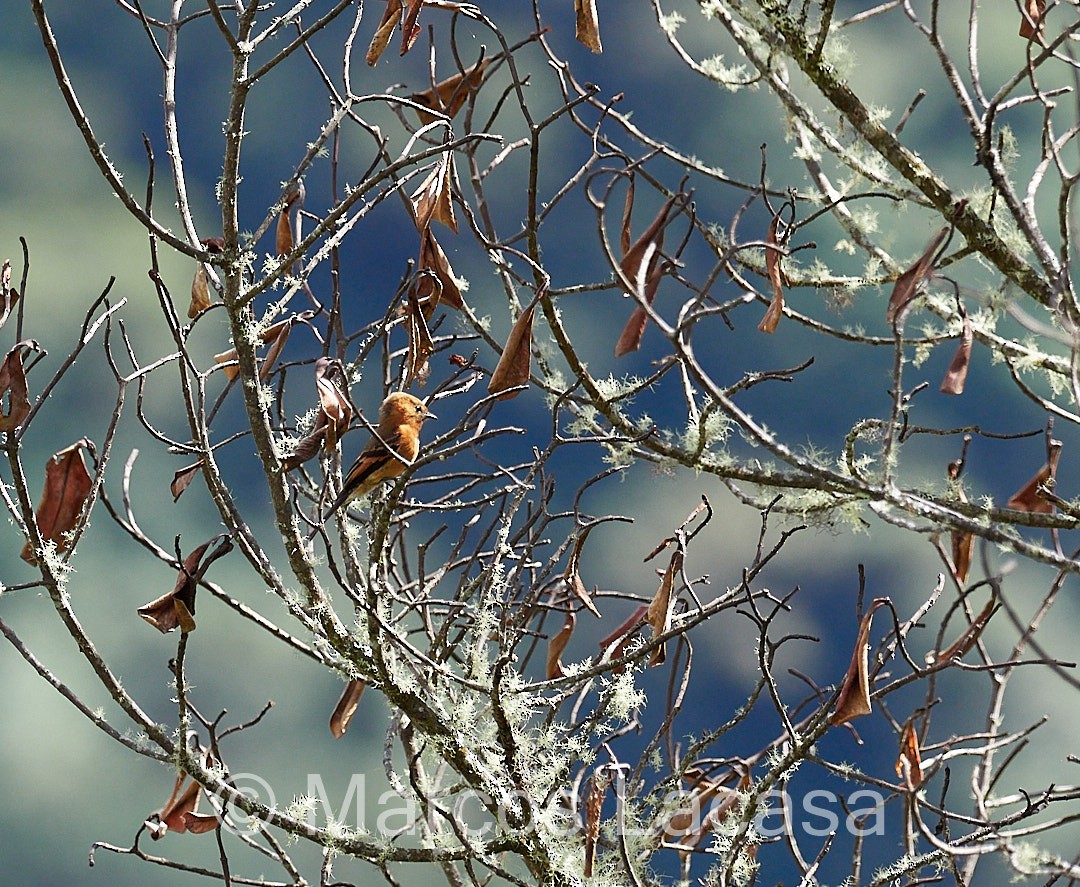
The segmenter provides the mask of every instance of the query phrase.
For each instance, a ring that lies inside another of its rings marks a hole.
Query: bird
[[[420,429],[427,419],[436,418],[419,398],[405,392],[393,392],[380,405],[377,434],[372,436],[345,475],[341,491],[330,506],[327,517],[343,505],[368,493],[382,482],[399,476],[418,457],[420,446]]]

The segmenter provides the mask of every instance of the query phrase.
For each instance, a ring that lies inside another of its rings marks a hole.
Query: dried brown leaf
[[[533,318],[537,302],[535,301],[520,313],[511,330],[499,361],[489,381],[488,392],[493,395],[500,394],[499,399],[510,399],[516,396],[521,390],[510,391],[509,389],[528,384],[531,373],[531,351]]]
[[[407,299],[407,311],[408,349],[406,361],[407,370],[405,384],[407,388],[418,381],[423,385],[430,375],[430,358],[436,349],[427,324],[427,318],[430,314],[421,303],[418,293],[419,285],[409,291]],[[424,275],[422,280],[428,276]]]
[[[581,553],[586,540],[591,530],[595,524],[591,524],[585,528],[575,541],[568,559],[567,567],[564,573],[564,580],[568,587],[575,595],[597,618],[602,617],[586,589],[580,577],[579,570]]]
[[[670,630],[676,596],[672,594],[676,577],[680,574],[683,563],[683,552],[677,548],[674,552],[664,573],[657,591],[646,612],[646,620],[652,628],[654,638]],[[662,644],[654,650],[649,662],[650,666],[663,664],[666,660],[666,644]]]
[[[1054,509],[1053,503],[1041,495],[1039,491],[1041,487],[1052,487],[1052,482],[1055,477],[1062,447],[1062,442],[1055,440],[1050,440],[1048,448],[1048,461],[1033,478],[1012,496],[1007,503],[1007,508],[1033,513],[1052,513]]]
[[[211,305],[211,299],[208,275],[206,267],[202,262],[198,262],[196,268],[191,288],[191,297],[187,315],[189,319],[193,319]]]
[[[92,489],[92,483],[82,452],[84,448],[93,452],[93,444],[85,437],[69,447],[54,454],[47,463],[43,493],[36,512],[36,521],[42,540],[55,543],[56,552],[61,553],[68,550],[70,543],[68,535],[74,530]],[[20,557],[32,565],[37,565],[37,558],[28,540],[22,550]]]
[[[492,60],[488,59],[478,62],[467,70],[456,74],[436,84],[427,90],[411,95],[415,102],[452,119],[464,105],[468,98],[476,93],[480,86],[484,71]],[[436,119],[436,116],[418,109],[417,114],[422,124],[426,125]]]
[[[908,789],[913,791],[919,788],[923,781],[923,776],[921,764],[921,756],[918,739],[915,729],[913,720],[909,720],[904,726],[900,741],[900,751],[895,767],[897,775],[903,778]]]
[[[435,278],[428,274],[422,274],[417,278],[416,293],[427,317],[431,316],[438,304],[447,304],[459,310],[463,307],[463,299],[448,259],[429,227],[421,232],[421,246],[419,264],[420,271],[431,271]]]
[[[185,558],[172,591],[137,609],[138,614],[162,633],[167,633],[179,627],[183,633],[189,633],[196,628],[194,618],[196,589],[211,564],[232,550],[233,544],[231,538],[224,533],[212,538],[195,549]],[[218,543],[215,549],[207,551],[213,543]]]
[[[408,5],[402,25],[402,39],[400,55],[404,55],[411,49],[421,30],[418,24],[418,17],[423,5],[423,0],[407,0]]]
[[[170,485],[170,491],[173,497],[175,503],[180,497],[203,467],[203,461],[201,460],[193,464],[177,470]]]
[[[627,194],[624,200],[624,206],[620,229],[620,242],[621,254],[625,257],[631,249],[631,224],[632,210],[635,193],[635,179],[632,174],[629,178]]]
[[[592,877],[595,859],[595,853],[599,837],[600,819],[605,795],[611,780],[610,773],[606,770],[597,768],[589,777],[585,806],[585,845],[584,876],[587,878]]]
[[[838,697],[836,707],[830,721],[834,725],[841,725],[855,718],[871,713],[868,668],[869,637],[873,615],[878,608],[887,604],[887,599],[879,598],[873,601],[870,608],[861,620],[853,656]]]
[[[915,297],[919,286],[932,273],[934,257],[951,230],[949,226],[945,226],[932,237],[924,252],[915,263],[896,279],[886,313],[886,320],[893,325],[905,311]]]
[[[564,617],[564,622],[561,630],[550,638],[548,644],[546,671],[547,680],[551,680],[564,676],[561,660],[561,656],[569,641],[576,623],[576,617],[573,611],[568,609]]]
[[[24,353],[37,349],[38,345],[34,340],[25,340],[15,345],[7,354],[0,368],[0,431],[11,431],[18,427],[29,415],[31,407],[28,396],[28,390],[24,365]],[[7,402],[7,411],[3,410],[2,405],[5,398]]]
[[[662,249],[665,229],[677,214],[676,210],[686,198],[681,192],[668,198],[652,222],[624,254],[620,264],[622,275],[620,282],[626,292],[630,295],[643,292],[645,283],[649,280],[650,265],[659,261]],[[628,289],[624,279],[634,288]]]
[[[290,253],[294,247],[294,240],[289,208],[287,204],[280,212],[277,220],[275,246],[277,256],[282,257]],[[289,276],[292,272],[292,262],[285,264],[284,273]]]
[[[970,362],[973,343],[973,329],[969,318],[965,312],[963,316],[963,327],[960,342],[941,385],[940,392],[953,395],[959,395],[963,393]]]
[[[1029,40],[1037,39],[1041,42],[1044,25],[1044,19],[1046,7],[1046,0],[1023,0],[1022,8],[1023,12],[1019,29],[1019,35]]]
[[[619,357],[638,349],[648,320],[647,310],[643,306],[638,305],[625,325],[615,346],[615,356]],[[653,305],[660,281],[672,266],[666,260],[652,268],[645,286],[643,295],[648,305]]]
[[[402,8],[400,0],[387,0],[387,8],[366,53],[366,63],[370,66],[375,66],[389,42],[394,30],[401,18]]]
[[[288,332],[292,325],[310,319],[314,313],[305,311],[273,324],[260,332],[259,337],[263,344],[276,343],[278,348],[271,350],[268,354],[276,358],[288,336]],[[235,379],[239,373],[237,349],[233,348],[215,355],[214,359],[217,364],[231,364],[223,367],[223,371],[229,380]],[[273,360],[267,360],[260,369],[260,377],[269,372]]]
[[[327,452],[333,451],[337,446],[340,439],[350,425],[353,413],[351,404],[345,392],[339,384],[339,378],[344,384],[345,380],[344,371],[338,361],[323,357],[317,360],[315,366],[316,387],[320,409],[319,417],[316,421],[316,427],[321,428],[325,425],[323,435]]]
[[[434,168],[411,198],[417,226],[421,234],[432,221],[440,221],[456,233],[458,229],[452,199],[452,189],[456,181],[456,174],[452,152],[448,151],[442,155]]]
[[[595,0],[575,0],[576,24],[576,40],[595,53],[602,53],[602,48]]]
[[[945,651],[928,653],[925,658],[928,665],[949,661],[962,657],[975,645],[989,621],[999,607],[996,593],[993,593],[983,609],[954,642]]]
[[[193,780],[189,781],[187,773],[180,773],[177,778],[171,795],[165,806],[151,815],[145,822],[153,840],[159,840],[169,831],[180,833],[188,832],[194,834],[204,833],[217,827],[219,823],[217,816],[212,814],[198,814],[197,808],[201,793],[201,786]]]
[[[346,732],[357,709],[362,696],[366,688],[366,682],[360,679],[351,679],[347,683],[345,688],[330,717],[329,728],[334,739],[340,739]]]
[[[776,212],[768,228],[765,253],[765,263],[767,275],[773,291],[773,297],[764,316],[758,326],[758,331],[771,334],[775,331],[783,312],[784,303],[780,265],[781,255],[778,238],[778,229],[780,222],[780,212]]]

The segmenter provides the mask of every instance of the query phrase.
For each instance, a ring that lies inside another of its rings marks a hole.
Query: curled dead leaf
[[[528,384],[531,374],[532,323],[537,303],[543,290],[531,304],[523,310],[511,329],[499,361],[489,381],[488,392],[493,395],[499,395],[500,400],[510,399],[519,394],[520,390],[510,390]]]
[[[1036,40],[1041,43],[1044,27],[1044,19],[1046,8],[1046,0],[1023,0],[1021,5],[1022,15],[1019,30],[1019,35],[1029,40]]]
[[[432,221],[440,221],[456,233],[458,229],[452,199],[452,191],[457,179],[452,152],[448,151],[442,154],[432,171],[411,197],[416,223],[421,234]]]
[[[198,261],[191,288],[191,298],[187,314],[189,319],[193,319],[212,304],[212,294],[208,271],[204,263]],[[203,244],[209,253],[220,254],[224,249],[224,242],[222,238],[216,237],[204,240]]]
[[[193,464],[177,470],[170,485],[170,491],[173,497],[175,503],[180,497],[190,484],[194,478],[203,467],[203,461],[201,460]]]
[[[585,527],[575,540],[568,561],[564,576],[564,581],[567,586],[589,611],[600,619],[601,615],[584,585],[579,574],[580,559],[583,546],[595,523]]]
[[[392,35],[402,15],[402,5],[400,0],[387,0],[387,6],[382,19],[373,37],[366,54],[366,63],[370,66],[375,66],[389,42]]]
[[[966,582],[973,559],[975,538],[972,533],[960,530],[953,530],[950,535],[951,547],[952,571],[958,583],[962,584]],[[962,461],[954,461],[949,464],[947,471],[949,478],[954,481],[958,480],[962,465]],[[959,501],[967,503],[968,499],[962,486],[957,485],[957,494]]]
[[[282,257],[288,255],[295,247],[295,232],[291,218],[293,206],[298,203],[302,206],[304,193],[303,183],[300,182],[286,194],[285,201],[279,213],[276,228],[275,247],[277,256]],[[292,263],[286,263],[284,273],[289,276],[292,272]]]
[[[954,395],[959,395],[963,393],[970,362],[973,343],[973,332],[970,320],[965,311],[963,315],[963,324],[960,342],[940,387],[942,393]]]
[[[346,732],[357,709],[366,687],[366,682],[361,679],[351,679],[347,683],[330,717],[329,728],[334,739],[340,739]]]
[[[24,363],[25,355],[32,351],[38,350],[38,343],[33,340],[25,340],[18,343],[9,351],[0,367],[0,431],[12,431],[21,425],[29,415],[31,407],[29,399]],[[5,398],[7,402],[7,412],[3,411],[2,405]]]
[[[944,226],[932,237],[922,255],[905,271],[896,279],[885,317],[890,324],[894,324],[899,320],[916,296],[920,284],[932,274],[936,254],[951,230],[950,226]]]
[[[943,662],[948,662],[961,657],[967,653],[979,639],[990,619],[999,608],[997,596],[994,592],[982,610],[961,634],[953,644],[943,651],[928,653],[925,658],[927,665],[933,665]]]
[[[561,656],[569,641],[576,623],[576,617],[573,611],[569,609],[565,613],[563,625],[559,632],[549,638],[546,667],[546,680],[551,680],[564,676],[561,660]]]
[[[595,0],[575,0],[576,26],[576,40],[595,53],[602,53],[602,46],[599,30],[598,18]]]
[[[54,454],[46,464],[44,489],[36,513],[36,522],[42,541],[54,543],[56,552],[61,553],[67,551],[71,543],[70,534],[75,528],[89,498],[93,485],[82,453],[84,449],[94,453],[93,443],[85,437],[69,447]],[[22,550],[20,557],[32,565],[37,565],[37,557],[28,539]]]
[[[610,772],[604,768],[598,768],[589,776],[585,805],[585,845],[584,876],[587,878],[592,877],[595,859],[595,853],[598,842],[602,808],[607,789],[611,782]]]
[[[1007,501],[1007,508],[1033,513],[1052,513],[1054,509],[1054,504],[1040,493],[1040,488],[1048,488],[1052,487],[1063,444],[1056,440],[1050,440],[1048,446],[1048,460],[1036,475],[1030,480]]]
[[[758,326],[758,331],[771,334],[775,332],[783,312],[784,303],[780,263],[782,254],[779,248],[778,231],[781,214],[779,210],[773,217],[768,228],[765,253],[765,263],[767,275],[773,291],[773,296],[766,312]]]
[[[900,751],[895,767],[897,776],[902,777],[907,788],[912,791],[916,790],[922,785],[923,777],[919,744],[913,720],[909,720],[904,726],[900,741]]]
[[[196,629],[194,618],[196,589],[211,564],[232,550],[233,545],[230,535],[219,534],[196,548],[184,560],[172,591],[137,609],[138,614],[162,633],[167,633],[179,627],[184,634]],[[208,549],[216,543],[217,547],[207,553]]]
[[[684,557],[682,549],[676,548],[663,575],[657,591],[646,613],[646,620],[652,628],[654,638],[670,630],[676,597],[673,593],[675,579],[681,571]],[[666,644],[661,644],[653,652],[648,665],[652,666],[663,664],[666,660]]]
[[[198,814],[197,809],[202,787],[185,773],[181,772],[177,777],[173,790],[164,807],[150,815],[144,823],[153,840],[159,840],[168,832],[199,834],[214,830],[219,824],[219,818],[213,814]]]
[[[470,96],[475,95],[481,84],[484,71],[490,63],[490,59],[482,59],[468,69],[443,80],[423,92],[415,93],[411,97],[415,102],[452,119],[464,105]],[[426,125],[436,119],[435,115],[417,109],[417,114],[422,124]]]
[[[870,608],[861,620],[852,660],[844,679],[830,723],[836,726],[841,725],[857,717],[871,713],[868,666],[869,638],[873,616],[877,609],[887,604],[888,600],[884,598],[878,598],[873,601]]]

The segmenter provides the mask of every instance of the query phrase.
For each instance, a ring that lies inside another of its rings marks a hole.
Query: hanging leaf
[[[435,167],[411,198],[418,230],[422,233],[431,221],[440,221],[456,233],[458,229],[452,199],[452,185],[456,184],[456,174],[452,152],[448,151],[443,153]]]
[[[481,85],[483,73],[492,60],[482,59],[466,71],[460,72],[436,84],[423,92],[415,93],[411,97],[415,102],[452,119],[464,105],[470,96],[475,95]],[[436,115],[417,109],[417,114],[422,124],[426,125],[437,119]]]
[[[872,618],[877,609],[887,604],[887,599],[879,598],[873,601],[870,608],[861,620],[853,656],[838,697],[835,710],[830,720],[832,725],[841,725],[857,717],[869,714],[871,710],[868,669],[869,636],[871,628]]]
[[[1022,0],[1022,15],[1019,30],[1019,35],[1029,40],[1038,40],[1041,44],[1044,25],[1044,19],[1046,7],[1046,0]]]
[[[600,614],[580,577],[579,570],[580,558],[583,547],[588,536],[595,524],[591,524],[584,529],[576,539],[568,559],[567,567],[564,573],[564,581],[568,587],[575,595],[597,618],[602,618]]]
[[[232,550],[233,544],[230,536],[221,533],[199,546],[185,558],[172,591],[137,609],[140,616],[164,634],[179,627],[184,634],[194,631],[196,627],[194,618],[196,589],[199,583],[212,563]],[[208,548],[216,543],[218,547],[207,553]]]
[[[185,773],[181,772],[177,777],[170,797],[163,808],[151,814],[144,823],[154,841],[159,840],[168,832],[199,834],[214,830],[219,824],[218,816],[211,814],[198,814],[197,809],[202,787]]]
[[[999,608],[997,594],[993,593],[990,599],[979,614],[957,639],[945,651],[928,653],[925,658],[928,665],[944,662],[948,662],[963,656],[973,647],[983,632],[990,619]]]
[[[552,680],[564,676],[561,660],[561,656],[569,641],[576,623],[576,616],[572,610],[568,609],[564,617],[564,622],[560,631],[549,639],[548,646],[546,669],[547,680]]]
[[[644,622],[649,609],[647,605],[642,604],[636,608],[624,622],[609,635],[599,641],[601,653],[600,662],[606,662],[620,658],[624,655],[628,645]]]
[[[626,248],[630,235],[629,227],[633,198],[632,187],[627,195],[620,232],[620,244],[625,249],[620,264],[619,282],[624,291],[638,299],[635,309],[617,341],[615,353],[617,357],[638,349],[647,320],[647,314],[640,302],[653,303],[661,279],[670,269],[670,263],[663,259],[662,249],[665,229],[676,216],[687,196],[680,192],[667,200],[652,222],[635,242]]]
[[[639,348],[648,319],[647,311],[643,306],[637,305],[622,331],[615,347],[615,356],[620,357]],[[662,279],[672,266],[670,262],[664,260],[651,269],[643,293],[645,301],[650,307],[653,303],[660,283]]]
[[[595,859],[595,853],[598,842],[601,813],[604,799],[607,789],[611,781],[610,773],[606,769],[598,768],[589,776],[585,805],[585,843],[584,878],[592,877]]]
[[[951,230],[949,226],[945,226],[932,237],[924,252],[916,262],[897,278],[889,302],[886,314],[887,321],[894,325],[916,296],[918,287],[932,273],[934,257]]]
[[[31,407],[29,400],[24,364],[24,353],[38,350],[38,343],[33,340],[25,340],[18,343],[9,351],[0,367],[0,431],[12,431],[21,425],[29,415]],[[5,397],[7,402],[6,412],[2,407]]]
[[[417,295],[425,312],[425,317],[430,318],[438,304],[444,303],[460,310],[464,305],[462,295],[447,257],[429,228],[422,230],[419,266],[419,270],[432,272],[435,281],[428,275],[421,274],[417,280]]]
[[[387,0],[387,8],[366,53],[366,63],[370,66],[375,66],[389,42],[394,30],[401,18],[402,12],[402,5],[400,0]]]
[[[772,334],[776,329],[783,312],[784,304],[780,264],[781,256],[777,232],[780,221],[779,210],[773,217],[768,228],[765,253],[765,263],[767,275],[773,291],[773,296],[768,308],[757,329],[761,332]]]
[[[1007,501],[1007,508],[1033,513],[1053,513],[1054,505],[1040,493],[1040,487],[1052,487],[1062,447],[1062,442],[1055,440],[1050,440],[1048,446],[1048,461],[1033,478]]]
[[[430,358],[436,349],[427,324],[427,318],[431,313],[425,311],[418,295],[420,285],[410,288],[407,298],[407,325],[409,345],[406,360],[406,375],[405,388],[418,381],[423,385],[430,375]],[[429,277],[426,272],[422,277]]]
[[[71,541],[69,535],[75,528],[79,518],[85,507],[93,485],[82,454],[83,448],[93,452],[93,443],[84,437],[69,447],[54,454],[47,463],[44,488],[36,514],[36,521],[43,542],[54,542],[57,554],[68,550]],[[28,539],[22,550],[20,557],[32,565],[37,565],[37,558]]]
[[[670,630],[676,597],[672,593],[676,577],[681,571],[683,563],[683,552],[676,548],[664,573],[657,591],[646,612],[646,620],[652,628],[654,638]],[[653,652],[648,665],[652,666],[663,664],[666,660],[666,644],[661,644]]]
[[[510,399],[519,394],[520,390],[509,391],[509,389],[528,384],[531,373],[531,341],[533,317],[537,303],[536,299],[527,308],[522,311],[511,330],[498,363],[492,374],[488,387],[488,392],[494,395],[499,394],[501,400]]]
[[[304,191],[303,182],[299,182],[287,193],[277,221],[275,245],[277,256],[282,257],[291,253],[295,245],[295,234],[291,219],[292,207],[299,202],[302,206]],[[292,274],[292,263],[288,262],[284,268],[284,273],[288,275]]]
[[[351,679],[347,683],[345,688],[330,717],[329,728],[334,739],[340,739],[346,732],[357,709],[366,687],[366,682],[360,679]]]
[[[897,776],[902,777],[907,788],[912,791],[916,790],[922,785],[923,777],[919,744],[913,720],[909,720],[905,725],[901,735],[899,756],[895,766]]]
[[[193,319],[212,304],[212,295],[207,268],[202,262],[198,261],[191,289],[191,299],[187,314],[189,319]],[[207,251],[213,254],[221,254],[224,249],[224,242],[222,238],[217,237],[207,239],[202,242]]]
[[[595,0],[575,0],[576,24],[576,40],[595,53],[601,53],[602,49]]]
[[[418,24],[418,17],[423,5],[423,0],[406,0],[407,8],[402,26],[402,41],[400,51],[401,56],[405,55],[413,46],[421,30]],[[393,0],[393,2],[400,2],[400,0]]]
[[[173,480],[170,485],[170,491],[173,497],[175,503],[179,498],[203,467],[203,460],[180,469],[174,474]]]
[[[260,377],[264,378],[278,355],[294,324],[307,321],[316,313],[312,311],[304,311],[271,325],[260,332],[259,339],[263,344],[275,343],[275,347],[268,352],[268,358],[260,369]],[[229,380],[234,380],[239,374],[237,349],[233,348],[214,356],[215,363],[225,364],[223,371]]]
[[[961,530],[952,530],[951,538],[952,571],[959,584],[965,583],[969,574],[973,557],[975,537],[972,533]],[[951,481],[958,481],[962,464],[959,460],[950,463],[946,471]],[[957,484],[957,496],[960,501],[966,503],[968,500],[962,486]]]
[[[954,395],[959,395],[963,393],[970,362],[973,343],[973,332],[970,320],[965,311],[962,316],[963,325],[960,343],[939,389],[943,393]]]

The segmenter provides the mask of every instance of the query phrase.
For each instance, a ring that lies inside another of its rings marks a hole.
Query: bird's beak
[[[438,419],[437,415],[430,411],[425,404],[425,419]]]

